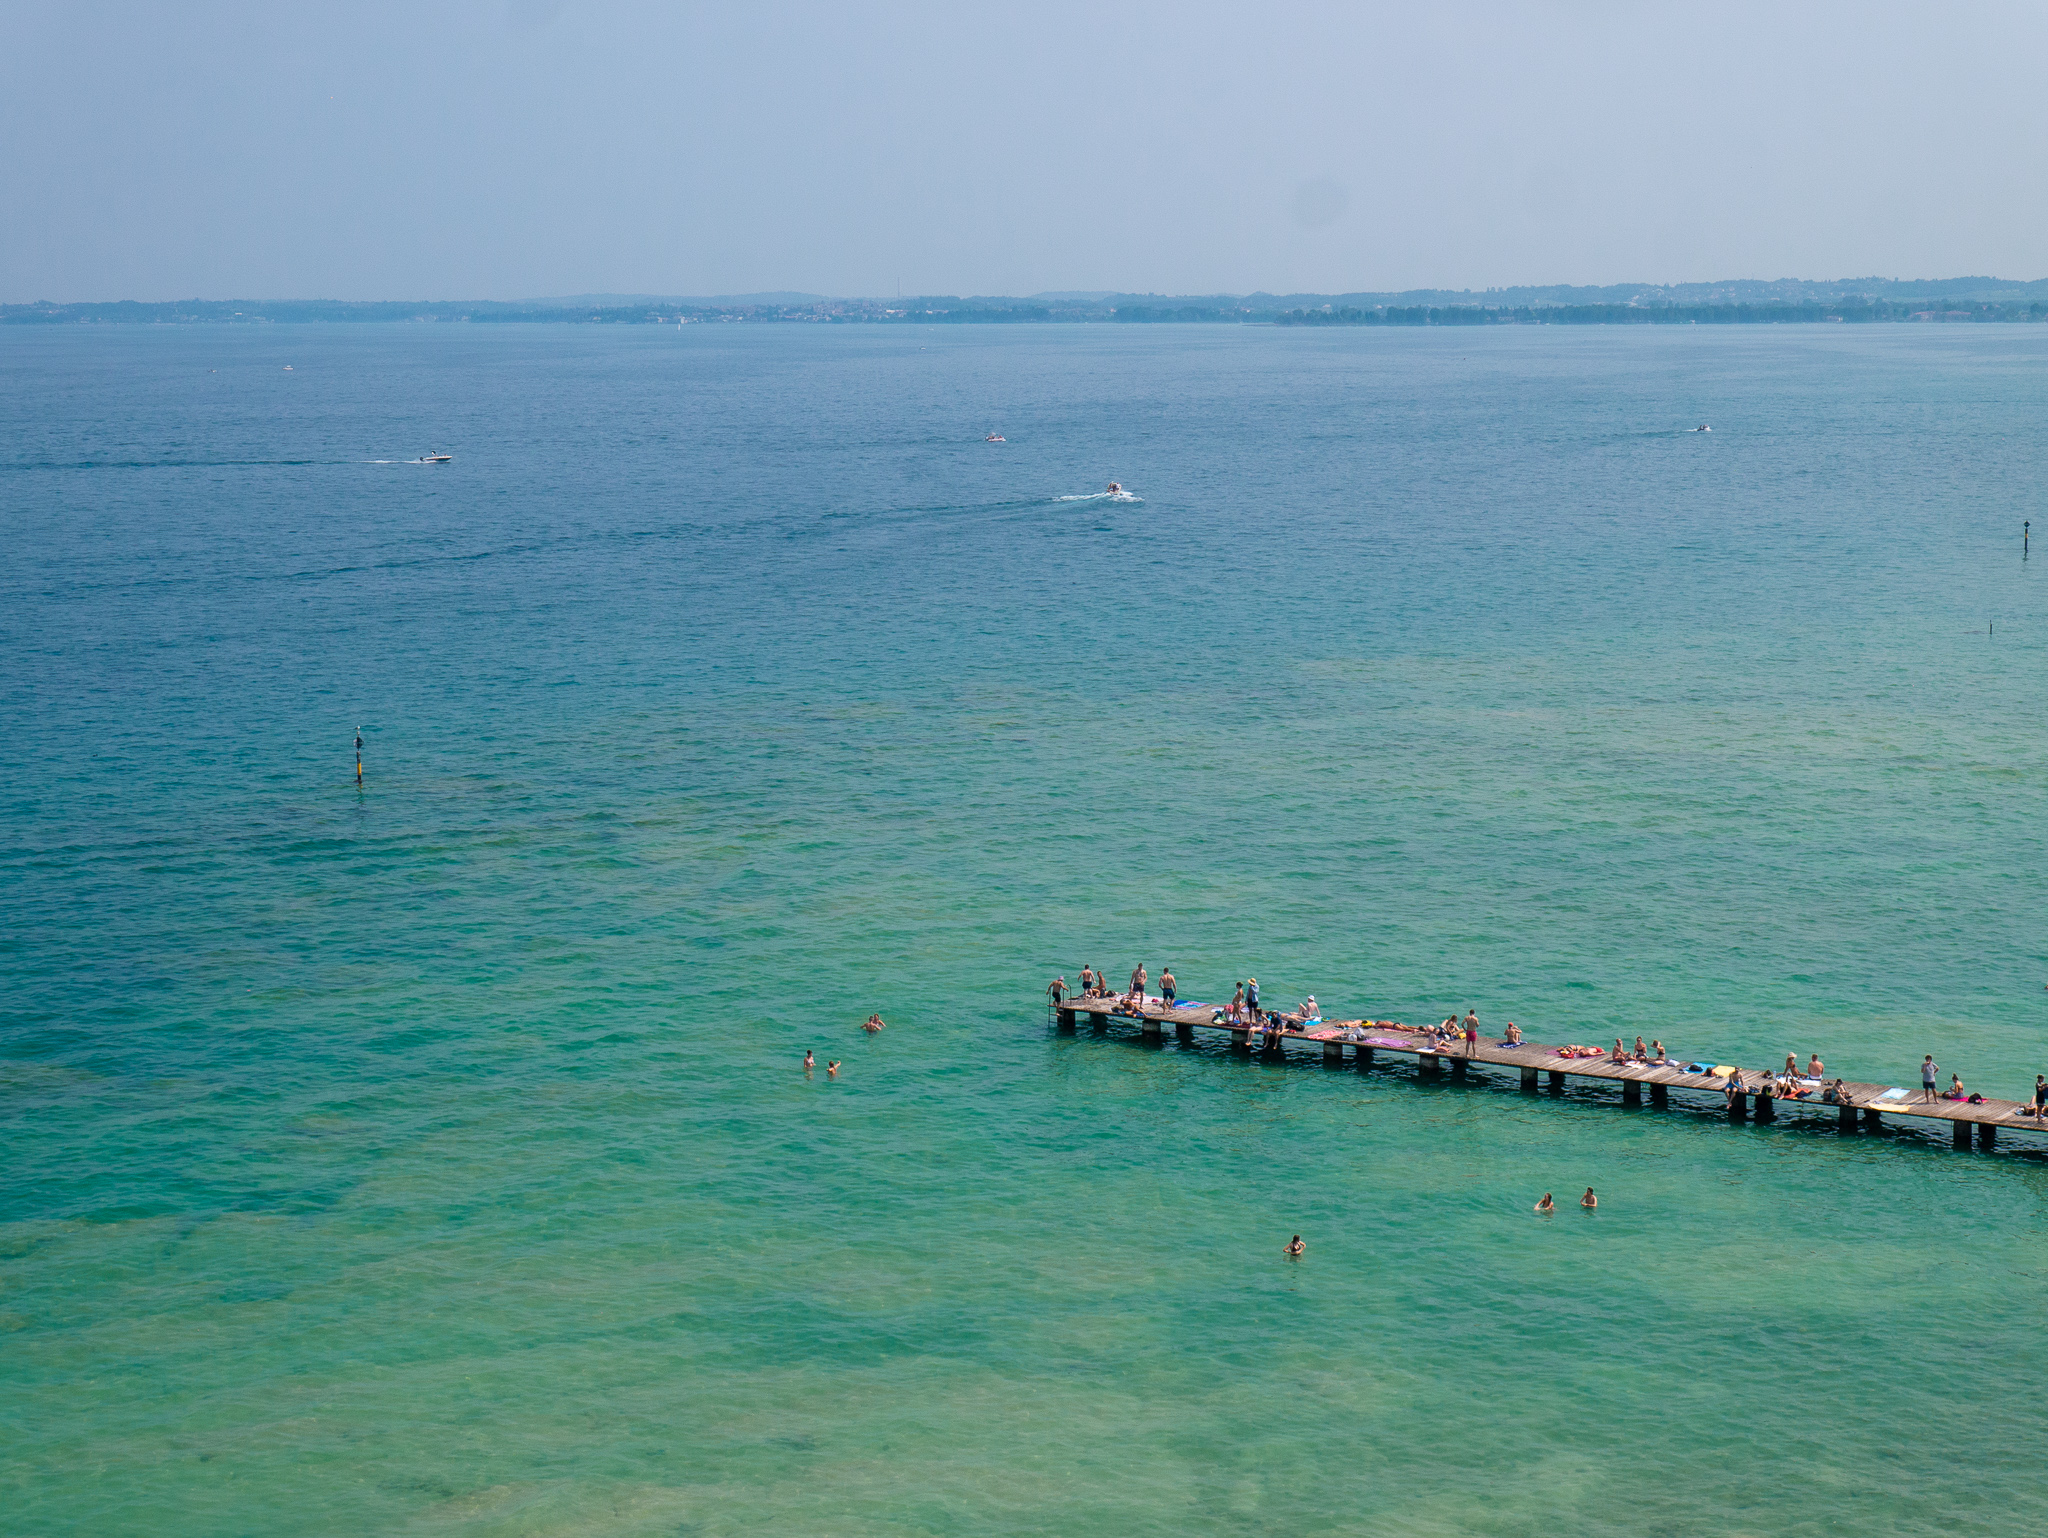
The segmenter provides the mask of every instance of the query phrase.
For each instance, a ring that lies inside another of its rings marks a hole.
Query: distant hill
[[[1992,278],[1874,279],[1734,279],[1708,283],[1529,286],[1480,290],[1174,296],[1090,291],[1047,292],[1028,296],[923,296],[908,298],[836,298],[784,291],[696,298],[598,294],[512,301],[207,300],[0,305],[0,325],[73,324],[259,324],[336,322],[653,324],[771,321],[820,324],[989,323],[1203,323],[1301,325],[1600,324],[1951,321],[2037,321],[2048,319],[2048,281]]]

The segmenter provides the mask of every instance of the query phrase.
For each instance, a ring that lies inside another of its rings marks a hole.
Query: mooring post
[[[1632,1079],[1623,1079],[1622,1084],[1622,1097],[1624,1105],[1633,1106],[1640,1106],[1642,1098],[1640,1082]]]
[[[1524,1066],[1521,1070],[1521,1090],[1526,1093],[1536,1093],[1538,1088],[1538,1070],[1531,1066]]]
[[[1956,1119],[1952,1124],[1952,1146],[1957,1149],[1968,1149],[1971,1145],[1971,1123]]]
[[[1995,1124],[1989,1123],[1979,1123],[1978,1128],[1978,1145],[1980,1149],[1988,1150],[1994,1148],[1996,1143],[1997,1128]]]
[[[1549,1092],[1554,1095],[1562,1094],[1565,1087],[1566,1076],[1563,1070],[1548,1070],[1548,1084]]]
[[[1654,1108],[1662,1109],[1668,1107],[1668,1086],[1660,1082],[1653,1082],[1650,1087],[1651,1091],[1651,1101]]]

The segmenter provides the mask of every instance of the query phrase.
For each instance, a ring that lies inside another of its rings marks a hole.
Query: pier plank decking
[[[1394,1023],[1365,1020],[1325,1020],[1304,1031],[1298,1016],[1283,1014],[1284,1031],[1278,1048],[1317,1048],[1328,1065],[1342,1064],[1348,1054],[1357,1067],[1372,1067],[1383,1052],[1414,1057],[1421,1074],[1463,1077],[1471,1065],[1519,1070],[1522,1089],[1560,1092],[1569,1078],[1613,1082],[1621,1085],[1624,1104],[1640,1104],[1647,1084],[1652,1105],[1664,1106],[1672,1088],[1726,1100],[1726,1078],[1690,1072],[1671,1063],[1616,1063],[1606,1056],[1565,1058],[1555,1046],[1525,1041],[1512,1047],[1484,1034],[1469,1054],[1462,1042],[1438,1047],[1420,1032]],[[1847,1103],[1756,1095],[1767,1073],[1742,1070],[1743,1092],[1727,1105],[1731,1117],[1771,1120],[1793,1111],[1834,1118],[1842,1128],[1879,1126],[1887,1116],[1950,1124],[1955,1147],[1977,1146],[1991,1148],[2000,1129],[2048,1134],[2048,1119],[2022,1114],[2025,1103],[1987,1098],[1980,1104],[1924,1098],[1921,1086],[1843,1082]],[[1082,1014],[1097,1027],[1124,1023],[1159,1038],[1170,1025],[1181,1040],[1192,1040],[1197,1031],[1228,1035],[1236,1048],[1254,1050],[1261,1035],[1260,1027],[1214,1019],[1217,1005],[1165,1007],[1155,998],[1134,1014],[1116,996],[1068,996],[1054,1005],[1061,1029],[1074,1029]],[[1346,1039],[1346,1030],[1363,1030],[1367,1040]]]

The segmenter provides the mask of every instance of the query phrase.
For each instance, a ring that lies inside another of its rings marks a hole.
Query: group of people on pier
[[[1733,1067],[1714,1067],[1732,1107],[1739,1097],[1811,1101],[1854,1109],[1860,1103],[1843,1079],[1826,1080],[1824,1062],[1815,1051],[1801,1068],[1797,1054],[1788,1052],[1781,1070],[1749,1072]],[[1295,1034],[1320,1021],[1320,1011],[1312,994],[1303,1002],[1296,1019],[1262,1007],[1258,978],[1250,976],[1236,984],[1229,1003],[1214,1008],[1214,1022],[1257,1032],[1267,1049],[1277,1048],[1283,1035]],[[1170,967],[1161,969],[1156,997],[1147,993],[1151,975],[1142,963],[1132,969],[1126,989],[1114,992],[1107,975],[1091,964],[1080,969],[1080,999],[1113,999],[1115,1012],[1140,1017],[1149,1009],[1170,1011],[1178,1007],[1177,982]],[[1480,1046],[1481,1027],[1475,1007],[1461,1019],[1454,1011],[1439,1024],[1411,1027],[1388,1021],[1339,1022],[1339,1028],[1323,1034],[1337,1040],[1366,1040],[1366,1028],[1404,1032],[1423,1037],[1432,1050],[1475,1055]],[[1609,1064],[1679,1069],[1699,1076],[1710,1072],[1706,1064],[1672,1058],[1660,1040],[1645,1041],[1638,1033],[1631,1047],[1619,1036],[1609,1050],[1573,1045],[1552,1049],[1561,1057],[1605,1058]],[[1945,1091],[1938,1084],[1938,1067],[1929,1053],[1920,1064],[1922,1099],[1984,1105],[1985,1096],[1969,1091],[1956,1073]],[[2048,1124],[2048,1075],[2037,1075],[2032,1098],[2013,1111]],[[1521,1030],[1510,1020],[1497,1044],[1505,1049],[1526,1046]],[[1049,985],[1048,994],[1056,1008],[1072,996],[1063,975]],[[877,1016],[865,1025],[871,1033],[881,1027]]]

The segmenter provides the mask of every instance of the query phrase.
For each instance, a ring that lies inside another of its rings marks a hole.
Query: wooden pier
[[[1154,998],[1135,1011],[1116,996],[1067,996],[1053,1006],[1059,1028],[1071,1032],[1084,1014],[1098,1031],[1116,1023],[1136,1027],[1145,1038],[1162,1041],[1169,1026],[1183,1043],[1195,1040],[1197,1031],[1227,1035],[1237,1051],[1285,1052],[1289,1048],[1319,1050],[1324,1066],[1371,1069],[1384,1058],[1414,1058],[1420,1076],[1464,1079],[1473,1067],[1515,1070],[1523,1092],[1561,1094],[1572,1078],[1618,1083],[1623,1106],[1641,1106],[1666,1107],[1672,1089],[1722,1100],[1730,1120],[1770,1121],[1790,1112],[1833,1119],[1841,1130],[1879,1129],[1888,1117],[1949,1124],[1954,1148],[1994,1148],[2001,1129],[2048,1134],[2048,1119],[2022,1114],[2026,1103],[1986,1098],[1980,1103],[1926,1098],[1921,1087],[1844,1082],[1845,1102],[1823,1101],[1816,1089],[1808,1099],[1759,1093],[1770,1079],[1769,1072],[1740,1071],[1733,1094],[1727,1076],[1690,1072],[1674,1063],[1614,1062],[1609,1055],[1564,1058],[1556,1047],[1527,1041],[1511,1046],[1483,1035],[1469,1051],[1463,1041],[1439,1045],[1420,1030],[1386,1021],[1318,1021],[1305,1028],[1298,1016],[1282,1015],[1283,1029],[1266,1048],[1267,1034],[1258,1024],[1217,1019],[1216,1005],[1166,1007]]]

